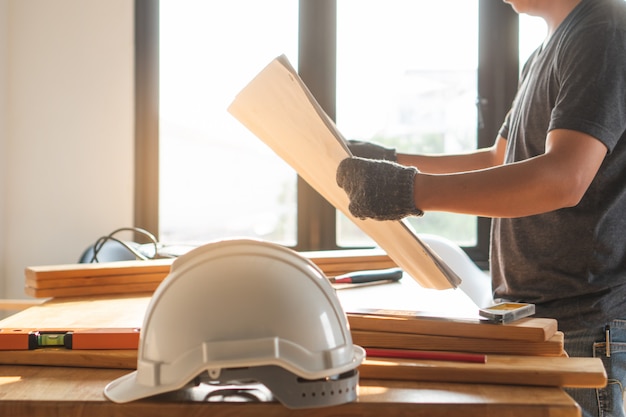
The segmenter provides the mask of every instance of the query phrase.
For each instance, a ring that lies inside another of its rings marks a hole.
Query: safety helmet
[[[115,402],[126,402],[183,388],[200,375],[208,381],[230,384],[239,381],[256,381],[266,386],[279,401],[291,408],[315,407],[345,403],[356,399],[357,369],[366,354],[361,347],[353,344],[346,317],[333,288],[323,273],[314,263],[289,249],[273,243],[249,239],[234,239],[215,242],[200,246],[175,260],[169,274],[156,290],[148,305],[140,336],[137,370],[111,382],[104,390],[105,396]]]

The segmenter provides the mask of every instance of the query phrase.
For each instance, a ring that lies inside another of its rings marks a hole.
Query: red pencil
[[[486,355],[480,354],[432,351],[426,351],[395,349],[365,348],[367,357],[376,357],[397,358],[408,359],[431,360],[454,361],[461,362],[482,363],[486,363],[487,359]]]

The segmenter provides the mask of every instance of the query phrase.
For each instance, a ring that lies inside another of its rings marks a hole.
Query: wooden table
[[[103,396],[103,390],[107,383],[127,373],[127,370],[3,365],[0,369],[0,416],[51,417],[55,416],[72,417],[184,416],[188,417],[255,416],[340,416],[449,417],[453,416],[472,417],[504,416],[509,417],[569,417],[580,416],[579,407],[565,392],[558,388],[493,385],[361,380],[357,402],[332,407],[298,410],[291,410],[276,402],[262,403],[205,403],[194,401],[200,388],[173,395],[169,394],[125,404],[116,404],[109,401]]]
[[[0,416],[57,417],[173,416],[210,417],[231,416],[359,416],[490,417],[576,417],[580,416],[579,406],[559,387],[502,385],[478,383],[427,382],[389,380],[361,379],[356,402],[332,407],[298,410],[291,410],[276,402],[265,403],[199,402],[203,395],[202,387],[173,394],[168,394],[125,404],[114,404],[103,396],[104,387],[113,380],[129,372],[136,359],[129,366],[128,357],[122,358],[119,352],[113,354],[113,361],[123,360],[124,365],[105,361],[105,357],[99,357],[101,368],[90,368],[84,366],[94,366],[94,352],[79,366],[68,368],[65,355],[80,351],[62,351],[60,355],[54,356],[45,350],[21,352],[34,355],[25,361],[9,358],[7,351],[0,353],[0,392]],[[49,302],[44,309],[37,307],[2,320],[2,327],[81,327],[87,325],[109,327],[140,327],[148,299],[137,294],[124,297],[118,297],[102,302],[68,299],[61,305]],[[412,279],[403,279],[400,283],[340,289],[337,293],[345,309],[361,306],[448,312],[452,308],[460,313],[475,313],[476,307],[467,296],[457,290],[429,290],[421,288]],[[48,355],[46,360],[35,361],[41,355]],[[136,355],[136,351],[129,351],[128,355]],[[39,367],[33,363],[47,364]],[[100,351],[101,356],[108,352]]]

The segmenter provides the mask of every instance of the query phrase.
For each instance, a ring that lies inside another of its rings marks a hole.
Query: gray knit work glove
[[[387,148],[377,144],[369,142],[356,140],[348,140],[348,147],[354,156],[364,158],[376,160],[385,160],[397,162],[397,157],[396,150],[392,148]]]
[[[356,157],[343,159],[338,168],[336,179],[339,186],[345,190],[350,200],[349,211],[356,217],[362,219],[370,218],[378,220],[399,220],[408,216],[420,216],[424,213],[415,207],[413,190],[415,174],[420,171],[413,167],[406,167],[393,162],[372,160]]]

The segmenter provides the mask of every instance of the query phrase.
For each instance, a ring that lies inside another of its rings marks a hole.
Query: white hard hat
[[[290,249],[269,242],[247,239],[235,239],[210,243],[193,250],[175,260],[169,274],[156,290],[148,306],[140,337],[137,370],[108,384],[104,391],[106,397],[115,402],[126,402],[183,388],[198,376],[225,383],[236,381],[256,381],[262,383],[285,405],[292,408],[323,406],[345,403],[356,399],[357,369],[364,357],[364,349],[353,344],[345,314],[329,281],[315,264]]]

